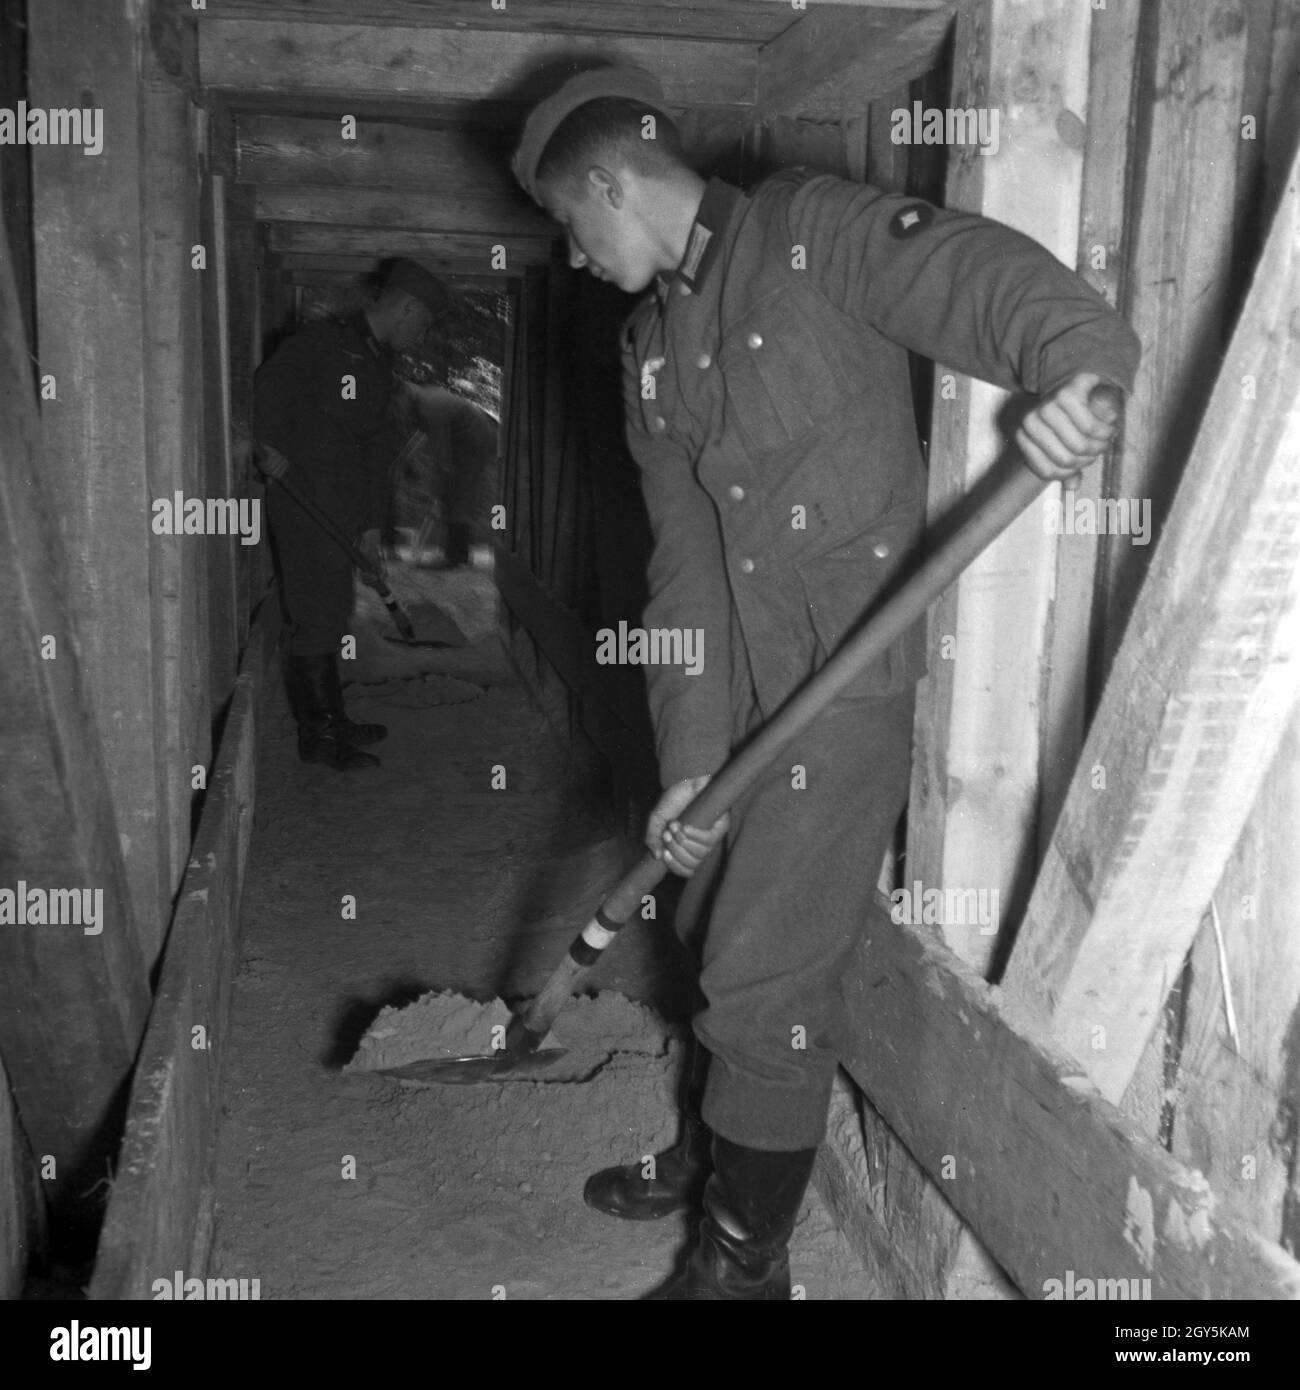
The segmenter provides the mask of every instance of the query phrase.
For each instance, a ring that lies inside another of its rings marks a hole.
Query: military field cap
[[[384,280],[384,288],[401,290],[425,305],[436,316],[443,314],[451,307],[453,296],[443,281],[413,260],[403,258],[393,261]]]
[[[567,80],[558,90],[535,106],[527,118],[512,164],[513,173],[524,190],[536,199],[536,172],[546,147],[561,122],[579,106],[598,98],[621,98],[642,102],[660,113],[666,111],[664,94],[657,80],[646,71],[632,67],[611,65],[584,71]]]

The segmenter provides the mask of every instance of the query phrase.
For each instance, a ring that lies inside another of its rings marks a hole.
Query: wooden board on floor
[[[163,959],[159,981],[132,1084],[127,1126],[90,1289],[91,1299],[150,1299],[155,1280],[171,1280],[178,1269],[187,1277],[204,1278],[211,1231],[211,1176],[215,1153],[221,1067],[228,1038],[231,981],[238,940],[240,904],[253,815],[261,690],[275,629],[274,602],[264,603],[243,659]]]
[[[1028,1298],[1045,1298],[1052,1279],[1138,1280],[1136,1297],[1146,1297],[1141,1281],[1149,1279],[1152,1299],[1300,1298],[1300,1264],[1250,1226],[1221,1211],[1205,1179],[1133,1132],[1121,1114],[1101,1096],[1080,1067],[925,929],[891,922],[887,901],[879,897],[845,983],[854,1024],[845,1067],[955,1208]]]

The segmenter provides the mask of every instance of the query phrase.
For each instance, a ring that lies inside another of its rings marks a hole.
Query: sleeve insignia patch
[[[894,214],[889,223],[889,234],[896,239],[907,239],[920,233],[933,221],[934,208],[927,203],[915,202],[906,205]]]

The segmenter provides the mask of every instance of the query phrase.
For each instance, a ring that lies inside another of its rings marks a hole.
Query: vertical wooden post
[[[204,282],[205,440],[207,496],[236,497],[231,440],[229,322],[225,182],[220,174],[211,174],[205,181],[203,203],[203,238],[208,254],[209,272]],[[214,714],[220,710],[233,685],[237,669],[241,618],[238,612],[237,557],[240,544],[235,537],[209,537],[207,551],[209,596],[210,684]]]
[[[195,268],[191,259],[199,236],[192,114],[188,93],[153,75],[144,89],[145,114],[144,261],[147,288],[145,366],[149,386],[145,397],[150,489],[154,497],[171,498],[178,490],[189,498],[206,496],[200,444],[203,363],[198,333],[203,280],[211,271]],[[188,858],[193,789],[191,768],[209,763],[211,754],[211,711],[208,672],[207,582],[205,548],[223,543],[220,537],[148,535],[158,585],[152,599],[159,618],[160,640],[154,658],[163,693],[159,704],[160,814],[169,835],[168,898],[176,893]]]
[[[908,174],[908,147],[891,140],[892,112],[898,109],[909,109],[910,98],[909,87],[903,86],[886,97],[871,103],[868,109],[866,170],[864,176],[867,182],[892,192],[906,192]]]
[[[905,880],[930,886],[997,890],[1004,919],[1028,887],[1036,862],[1042,662],[1046,647],[1057,548],[1035,506],[976,562],[930,613],[931,673],[919,690]],[[970,146],[948,150],[947,205],[981,213],[1025,232],[1073,266],[1078,246],[1088,74],[1089,10],[1068,0],[983,0],[960,11],[956,26],[950,106],[996,109],[1000,117],[1000,149],[987,158]],[[930,502],[937,512],[978,480],[1000,451],[996,417],[1006,395],[982,382],[958,376],[937,365],[930,457]],[[917,1244],[933,1248],[935,1276],[943,1297],[998,1297],[1007,1293],[1001,1274],[955,1214],[906,1191]],[[997,940],[972,926],[945,924],[943,934],[950,949],[981,971],[989,969]]]
[[[1119,305],[1127,260],[1127,185],[1138,59],[1139,7],[1125,4],[1093,13],[1089,46],[1089,77],[1078,256],[1078,273],[1113,305]],[[1066,793],[1095,699],[1095,665],[1097,602],[1096,581],[1100,540],[1095,534],[1068,534],[1058,539],[1054,596],[1042,688],[1043,734],[1040,748],[1037,853],[1041,860]],[[1085,469],[1073,498],[1092,505],[1101,498],[1111,466]]]
[[[1220,0],[1209,24],[1203,11],[1172,0],[1157,0],[1142,11],[1143,90],[1152,94],[1142,106],[1134,150],[1131,254],[1127,259],[1126,311],[1145,348],[1125,420],[1125,448],[1114,460],[1107,482],[1109,496],[1148,500],[1155,537],[1170,504],[1218,369],[1227,334],[1232,291],[1233,217],[1223,211],[1233,207],[1236,194],[1250,0]],[[1128,535],[1102,537],[1099,575],[1106,665],[1114,657],[1153,546],[1134,546]]]
[[[160,552],[151,535],[146,342],[141,217],[143,189],[140,59],[145,41],[138,7],[104,5],[94,0],[50,0],[29,7],[29,99],[33,107],[102,110],[103,152],[90,157],[78,146],[43,146],[33,152],[38,334],[46,472],[59,533],[70,563],[70,602],[77,617],[86,682],[104,752],[143,956],[154,959],[170,915],[168,832],[159,809],[167,805],[166,758],[155,673],[162,669],[151,594],[158,592]]]
[[[100,675],[81,655],[97,649],[82,633],[96,618],[85,619],[68,598],[85,575],[67,561],[56,517],[68,506],[57,463],[41,446],[41,430],[12,266],[0,233],[0,408],[6,425],[0,436],[0,710],[0,886],[14,895],[13,915],[0,929],[0,1048],[27,1135],[45,1174],[44,1195],[67,1229],[85,1218],[85,1194],[104,1174],[120,1133],[123,1093],[147,1016],[149,994],[106,765],[89,709]],[[30,921],[26,909],[30,891],[75,893],[80,925]],[[16,920],[18,894],[24,899],[23,921]],[[86,901],[98,922],[86,923]]]
[[[227,224],[226,275],[229,306],[229,360],[230,420],[236,437],[251,436],[253,374],[258,364],[256,334],[257,294],[257,232],[248,189],[228,185],[226,191]],[[240,556],[236,571],[237,637],[241,645],[246,635],[250,611],[265,587],[269,574],[269,545],[264,524],[262,544],[255,553]],[[233,485],[238,496],[258,495],[257,479],[247,452],[233,455]]]
[[[917,745],[909,818],[907,878],[930,886],[998,890],[1004,921],[1028,888],[1036,862],[1042,661],[1052,594],[1057,545],[1035,506],[983,554],[931,612],[931,674],[920,686],[916,729]],[[1070,0],[986,0],[961,11],[957,25],[951,106],[996,109],[1000,114],[1000,149],[987,158],[970,145],[949,150],[948,205],[985,214],[1027,233],[1072,266],[1077,252],[1087,90],[1089,9]],[[981,477],[1000,451],[996,416],[1006,395],[992,386],[950,372],[938,364],[930,461],[930,506],[938,512]],[[974,926],[944,925],[944,940],[965,961],[987,971],[997,940]]]

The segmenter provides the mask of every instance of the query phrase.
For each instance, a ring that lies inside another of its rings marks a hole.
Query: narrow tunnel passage
[[[661,1057],[619,1056],[588,1083],[424,1088],[339,1072],[380,1007],[438,989],[509,998],[536,992],[607,885],[635,852],[601,804],[592,770],[532,706],[506,660],[496,624],[495,589],[483,571],[429,572],[403,568],[393,578],[418,621],[427,625],[431,595],[469,638],[468,647],[416,655],[383,642],[376,624],[360,623],[354,715],[389,723],[380,770],[347,777],[296,761],[293,731],[278,685],[268,682],[266,727],[220,1123],[213,1270],[218,1277],[258,1280],[261,1298],[587,1299],[636,1296],[665,1278],[686,1235],[684,1221],[620,1223],[583,1206],[582,1181],[595,1168],[654,1152],[674,1137],[677,1041]],[[602,965],[597,984],[680,1015],[680,968],[663,921],[631,929]],[[868,1279],[813,1193],[795,1235],[794,1266],[808,1297],[869,1298]],[[485,693],[461,703],[433,703],[466,692],[456,681],[473,681]],[[506,788],[491,790],[493,767],[505,768]]]

